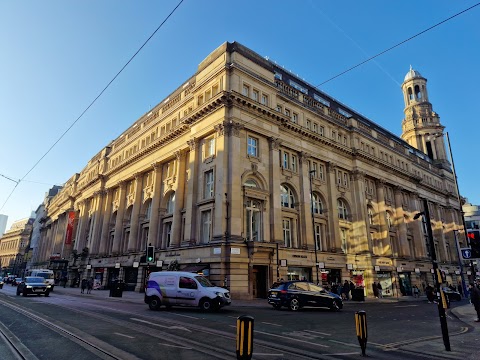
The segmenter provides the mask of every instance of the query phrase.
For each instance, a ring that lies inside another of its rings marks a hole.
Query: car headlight
[[[51,286],[49,285],[45,286],[48,288],[51,288]]]
[[[32,286],[28,285],[27,284],[26,288],[32,288]]]
[[[216,295],[220,297],[224,297],[224,294],[221,292],[216,292]]]

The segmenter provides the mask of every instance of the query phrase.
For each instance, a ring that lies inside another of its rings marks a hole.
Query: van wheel
[[[213,302],[210,299],[206,298],[201,301],[200,306],[201,309],[206,312],[212,311],[214,308]]]
[[[161,304],[161,302],[159,298],[155,296],[151,298],[149,304],[149,308],[152,310],[158,310],[160,308]]]

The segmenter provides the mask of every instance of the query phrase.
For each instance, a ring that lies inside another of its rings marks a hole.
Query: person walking
[[[346,279],[345,281],[342,288],[342,298],[344,298],[344,300],[349,300],[350,298],[349,293],[350,295],[350,286],[348,281]]]
[[[477,318],[473,321],[478,322],[480,322],[480,288],[476,287],[474,283],[470,283],[469,286],[470,296],[470,300],[475,309],[477,314]]]
[[[425,291],[428,301],[428,303],[433,303],[434,301],[434,291],[433,287],[429,284],[428,284],[425,289]]]
[[[92,291],[93,287],[94,282],[92,276],[87,282],[87,294],[91,294],[91,289]]]
[[[412,289],[413,290],[413,294],[414,298],[418,298],[419,296],[419,290],[417,286],[418,285],[414,285]]]
[[[380,282],[378,282],[377,285],[378,296],[379,298],[383,298],[383,291],[382,293],[383,289],[382,286]]]
[[[86,279],[84,277],[81,281],[81,293],[83,294],[87,286],[87,282],[88,283]]]
[[[378,288],[376,282],[373,282],[372,287],[373,293],[376,299],[377,297],[378,299]]]

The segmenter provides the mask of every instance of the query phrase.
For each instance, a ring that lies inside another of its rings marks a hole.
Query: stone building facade
[[[33,218],[25,218],[27,219],[18,220],[14,222],[8,231],[6,231],[0,239],[0,255],[1,275],[5,276],[8,274],[16,275],[22,277],[25,273],[27,258],[29,244],[32,230]]]
[[[413,70],[408,73],[403,86],[406,104],[402,138],[398,137],[279,66],[238,43],[222,44],[198,65],[198,71],[165,99],[92,158],[83,170],[69,179],[62,190],[49,202],[42,232],[40,255],[46,259],[53,253],[69,258],[69,278],[94,276],[100,285],[108,287],[112,280],[122,278],[131,290],[141,291],[147,272],[174,268],[202,272],[213,282],[229,288],[234,298],[265,297],[269,286],[279,278],[303,278],[328,284],[352,280],[370,294],[372,281],[381,281],[387,295],[409,294],[411,285],[432,282],[423,223],[412,218],[421,208],[423,198],[429,199],[437,256],[451,283],[457,281],[453,231],[462,228],[453,177],[440,135],[443,129],[428,100],[425,78]],[[156,248],[154,264],[145,263],[145,247],[150,244]],[[68,215],[75,213],[72,241],[66,241]]]

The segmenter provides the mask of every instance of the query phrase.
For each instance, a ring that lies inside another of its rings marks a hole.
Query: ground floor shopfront
[[[317,263],[314,252],[310,250],[284,248],[274,243],[222,243],[217,245],[195,246],[156,252],[154,262],[149,264],[145,263],[144,252],[114,257],[91,257],[68,268],[68,275],[70,283],[78,283],[83,278],[94,278],[94,287],[108,289],[118,280],[122,281],[127,291],[143,291],[150,271],[180,270],[198,273],[208,278],[215,285],[229,288],[234,299],[243,299],[266,298],[270,287],[278,280],[305,280],[319,283],[330,290],[347,281],[352,281],[357,289],[362,289],[365,296],[373,297],[373,282],[381,284],[383,297],[411,296],[414,284],[423,292],[427,284],[433,284],[433,276],[431,272],[431,264],[427,261],[408,261],[382,257],[374,257],[369,254],[351,255],[317,252]],[[461,281],[457,266],[442,266],[448,282],[455,285]]]

